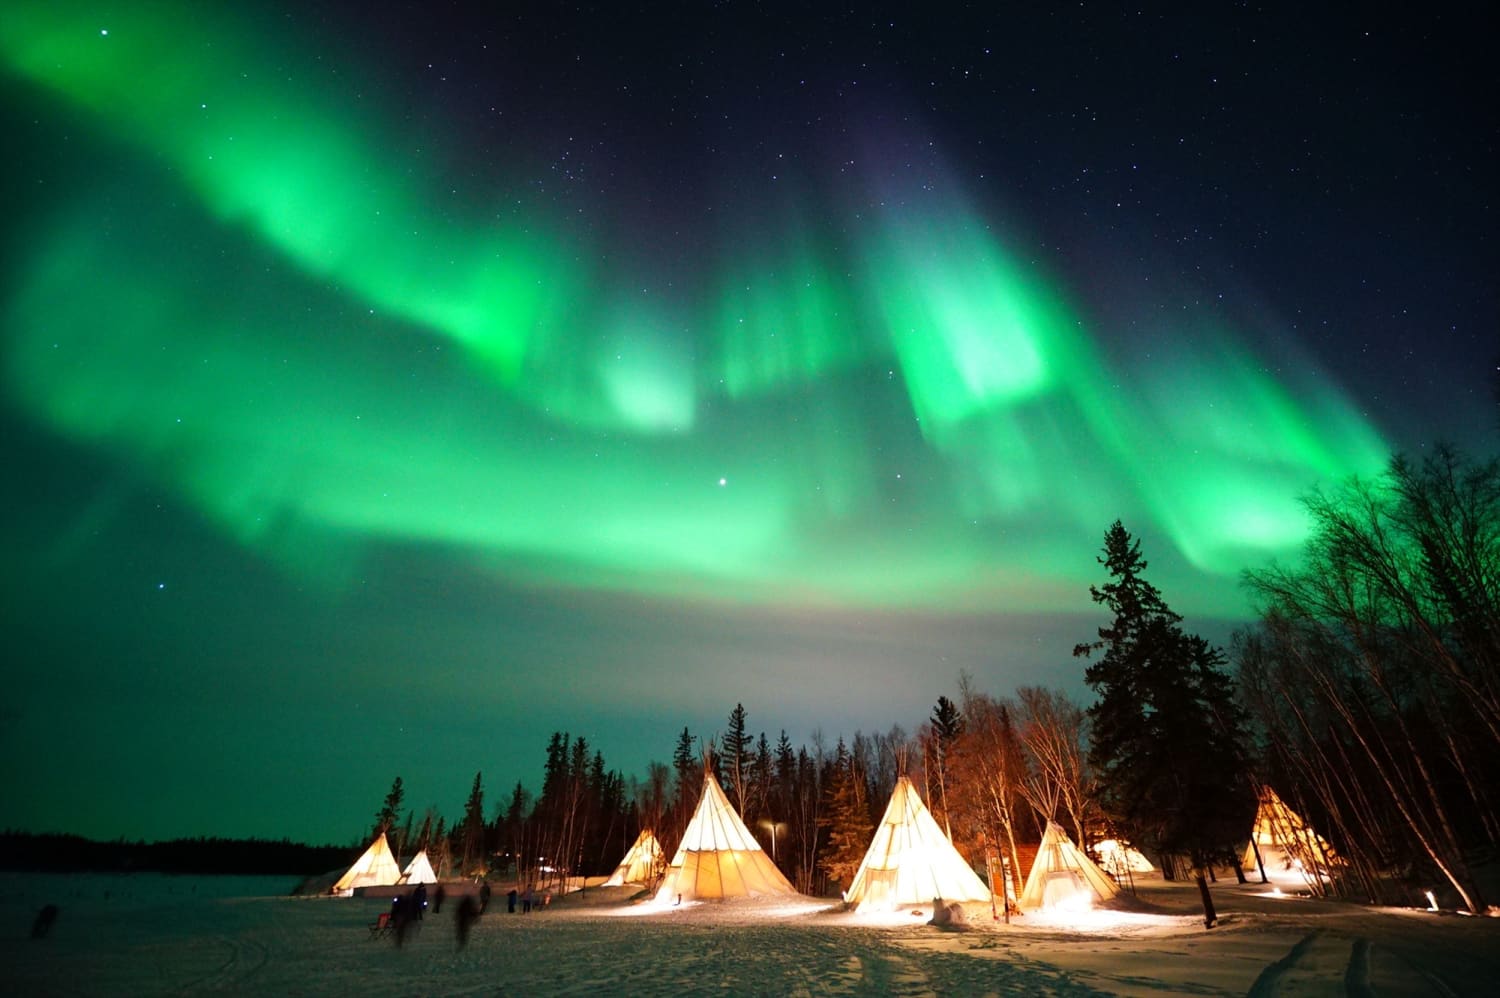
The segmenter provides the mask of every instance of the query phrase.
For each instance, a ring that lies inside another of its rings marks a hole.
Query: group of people
[[[389,919],[397,947],[404,943],[407,931],[416,923],[420,923],[428,906],[428,892],[425,884],[418,884],[409,894],[394,896]],[[477,894],[466,893],[458,905],[455,923],[458,946],[464,948],[474,924],[487,909],[492,895],[490,883],[482,881]],[[515,914],[519,903],[523,914],[529,914],[533,909],[542,910],[550,906],[551,892],[544,892],[538,897],[533,885],[528,885],[523,892],[513,888],[507,894],[508,913]],[[440,913],[447,893],[442,884],[438,884],[434,893],[433,914]]]
[[[398,895],[393,898],[389,921],[397,946],[403,945],[407,933],[413,926],[421,922],[428,905],[428,894],[425,884],[419,884],[407,895]],[[437,889],[435,912],[440,911],[444,893],[440,884]]]
[[[544,892],[538,899],[533,885],[528,885],[524,892],[519,892],[513,887],[508,893],[508,912],[514,914],[517,909],[518,899],[523,914],[530,914],[534,907],[539,910],[549,907],[551,899],[551,892]]]

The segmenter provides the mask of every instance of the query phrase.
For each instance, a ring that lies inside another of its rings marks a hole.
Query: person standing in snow
[[[419,921],[423,919],[428,899],[427,892],[425,884],[418,884],[415,889],[412,895],[411,900],[413,904],[413,918]]]
[[[459,905],[456,922],[457,944],[461,950],[466,944],[472,927],[480,915],[479,907],[473,895],[465,895]]]

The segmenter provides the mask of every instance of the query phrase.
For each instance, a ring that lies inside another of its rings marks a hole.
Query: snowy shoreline
[[[521,989],[530,994],[1149,994],[1344,993],[1348,981],[1374,992],[1404,994],[1482,994],[1500,972],[1500,919],[1478,919],[1276,896],[1260,885],[1216,885],[1220,927],[1206,931],[1195,909],[1193,886],[1142,878],[1138,900],[1080,915],[1025,915],[1007,925],[991,918],[988,905],[970,905],[967,931],[945,931],[926,924],[930,909],[871,915],[845,912],[832,900],[808,898],[658,906],[630,902],[636,888],[590,888],[584,896],[558,897],[545,913],[509,915],[499,891],[465,947],[456,944],[455,905],[430,914],[401,947],[366,930],[389,902],[379,896],[350,899],[228,896],[224,892],[253,878],[5,874],[0,947],[14,993],[70,995],[200,993],[334,995],[498,993]],[[47,939],[29,939],[30,922],[47,888],[62,911]]]

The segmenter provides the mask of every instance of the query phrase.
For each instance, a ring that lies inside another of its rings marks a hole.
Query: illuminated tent
[[[400,880],[401,872],[389,847],[385,834],[381,833],[370,846],[332,887],[332,893],[346,897],[351,895],[355,889],[363,887],[396,885]]]
[[[1106,839],[1093,846],[1093,850],[1098,857],[1098,863],[1105,872],[1117,878],[1128,873],[1140,873],[1151,872],[1154,868],[1141,852],[1114,839]]]
[[[652,830],[643,829],[619,865],[603,886],[621,886],[628,883],[648,885],[654,881],[659,863],[664,859],[661,847]]]
[[[655,897],[657,903],[674,903],[679,900],[708,899],[773,895],[795,895],[796,891],[751,834],[728,801],[712,772],[705,768],[704,788],[700,800]]]
[[[1269,787],[1263,787],[1252,832],[1252,843],[1246,847],[1241,864],[1248,869],[1256,869],[1256,846],[1267,873],[1290,870],[1313,876],[1342,861],[1323,838],[1319,835]]]
[[[940,897],[946,901],[989,901],[990,891],[936,823],[907,776],[899,777],[887,808],[863,860],[843,898],[858,911],[883,911],[906,905],[927,904]]]
[[[403,872],[399,884],[428,884],[438,882],[425,850],[417,853]]]
[[[1117,895],[1118,889],[1113,880],[1079,848],[1072,841],[1058,824],[1049,821],[1041,844],[1019,900],[1021,908],[1086,907],[1097,901],[1107,900]]]

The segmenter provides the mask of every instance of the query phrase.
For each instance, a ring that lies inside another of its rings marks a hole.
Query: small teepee
[[[403,871],[399,884],[432,884],[438,882],[425,850],[420,850]]]
[[[1266,872],[1293,871],[1315,878],[1342,861],[1327,842],[1318,834],[1267,785],[1262,788],[1256,817],[1252,830],[1252,843],[1247,845],[1241,863],[1249,871],[1257,868],[1256,846]]]
[[[603,886],[622,886],[628,883],[650,885],[659,871],[658,866],[664,858],[660,845],[651,829],[643,829],[621,862]]]
[[[1106,873],[1075,845],[1059,825],[1049,821],[1019,902],[1023,910],[1077,905],[1084,906],[1114,897],[1118,891],[1117,886]]]
[[[1151,872],[1154,868],[1140,851],[1115,839],[1105,839],[1092,847],[1101,868],[1113,877],[1122,877],[1127,874]]]
[[[936,897],[948,901],[989,901],[990,891],[938,826],[907,776],[900,776],[882,820],[862,862],[843,898],[858,911],[884,911],[907,905],[931,904]]]
[[[796,891],[748,830],[725,796],[711,770],[705,765],[704,786],[700,800],[655,897],[657,903],[675,903],[680,900],[709,899],[773,895],[796,895]]]
[[[354,890],[361,887],[396,885],[400,880],[401,872],[389,847],[385,833],[381,833],[340,879],[331,888],[332,893],[343,897],[351,896]]]

